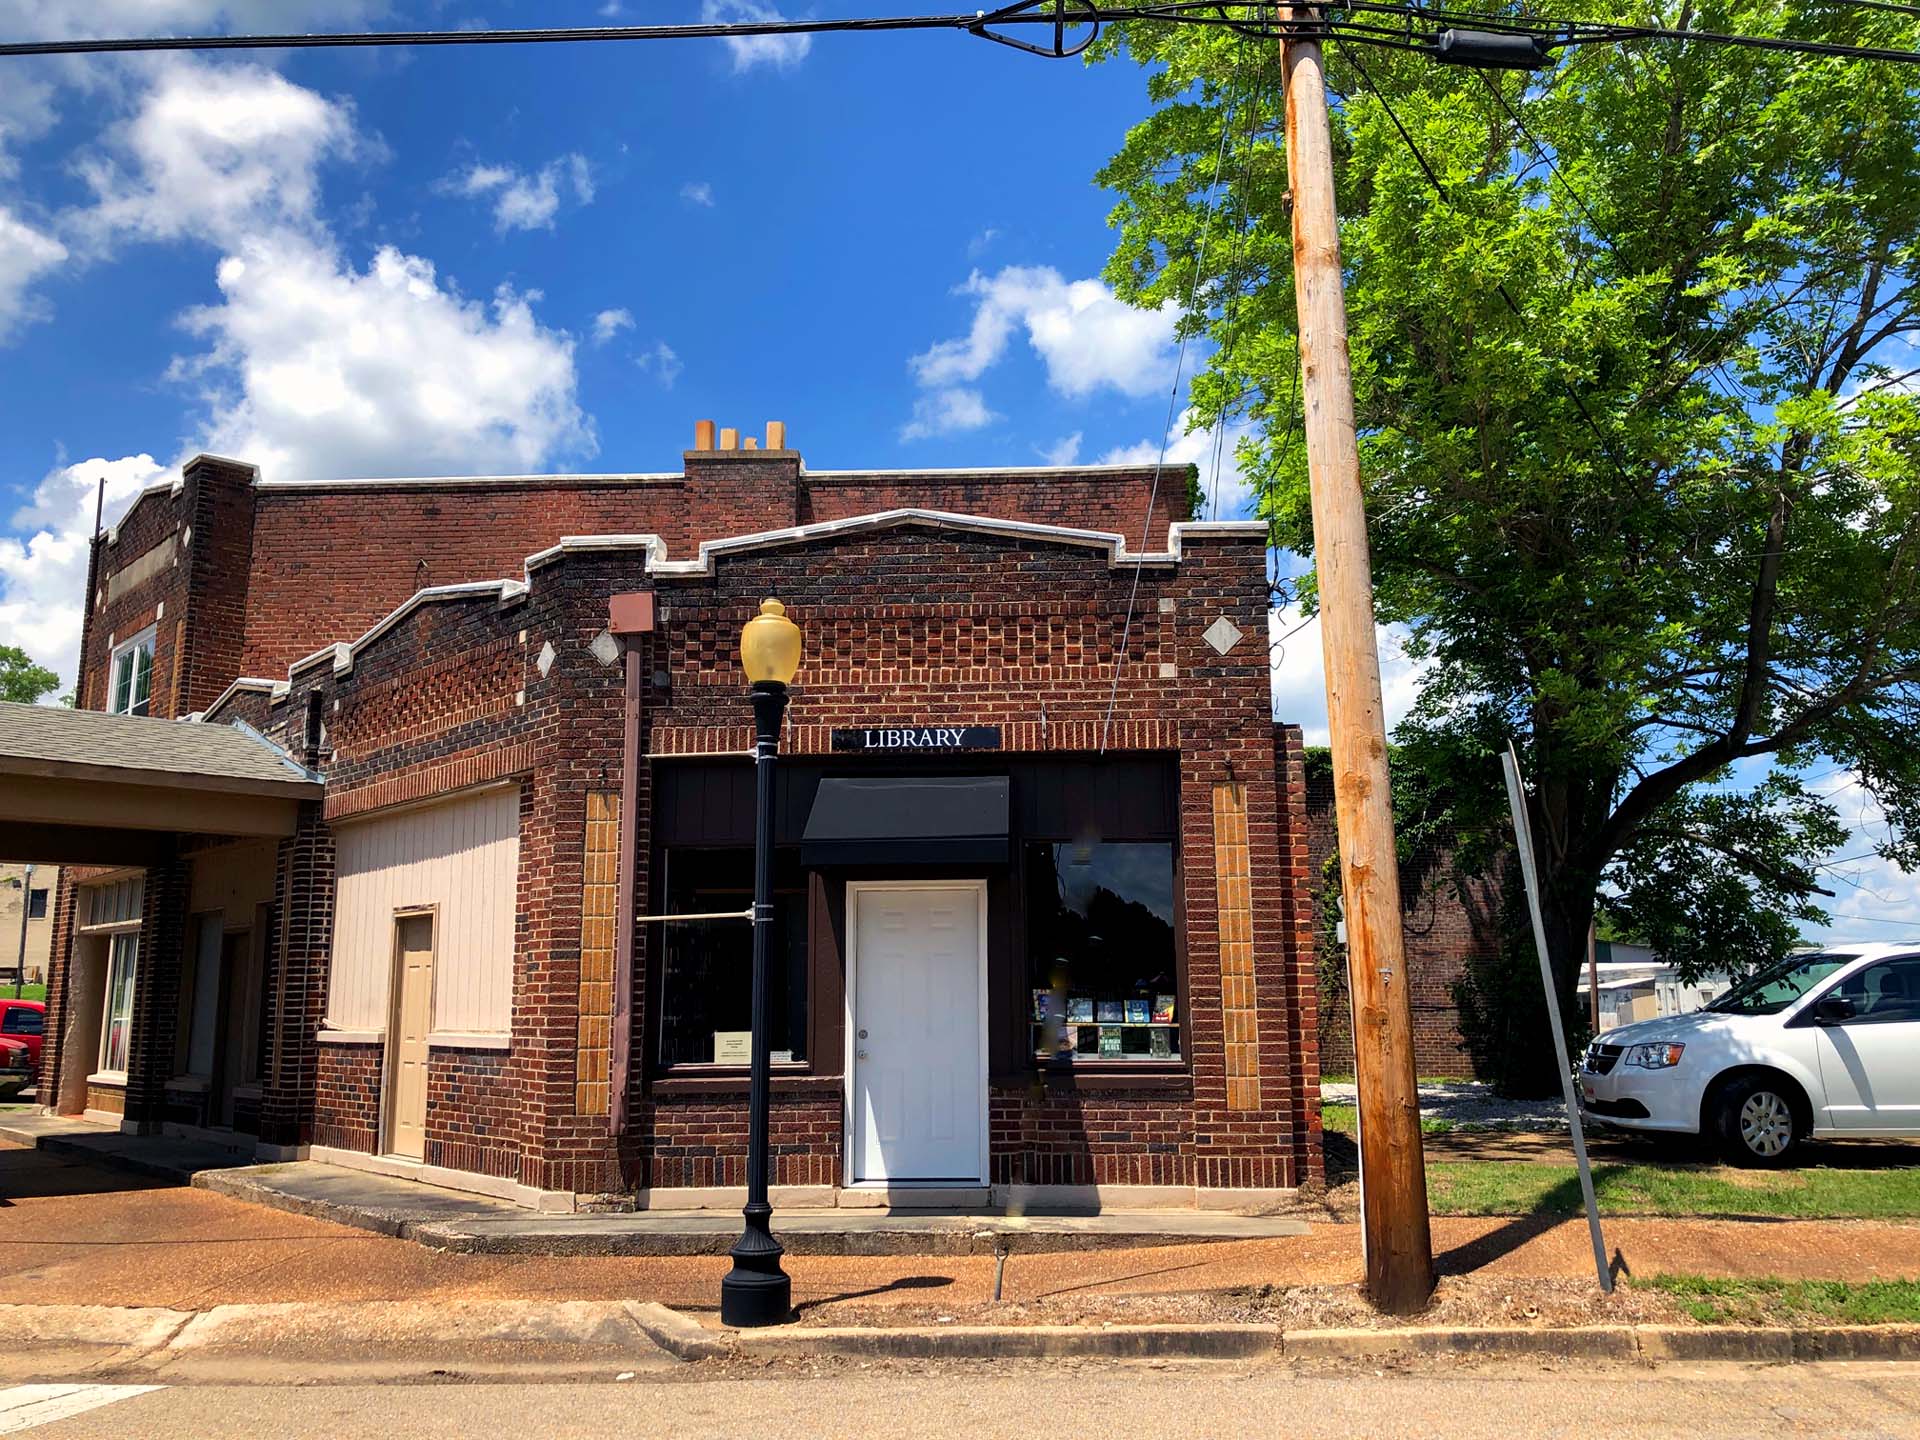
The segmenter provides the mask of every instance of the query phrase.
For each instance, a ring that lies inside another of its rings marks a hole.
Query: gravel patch
[[[1459,1129],[1506,1129],[1526,1131],[1563,1131],[1568,1128],[1564,1103],[1559,1100],[1509,1100],[1496,1095],[1488,1084],[1470,1081],[1426,1081],[1419,1084],[1420,1107],[1424,1120],[1440,1121]],[[1350,1083],[1328,1083],[1321,1086],[1324,1103],[1356,1104],[1357,1087]]]

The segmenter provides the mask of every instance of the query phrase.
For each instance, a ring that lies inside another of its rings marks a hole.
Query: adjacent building
[[[311,1156],[556,1207],[727,1204],[744,1178],[753,768],[738,633],[764,597],[778,596],[806,636],[783,742],[776,847],[772,1142],[777,1203],[988,1199],[1257,1205],[1318,1175],[1318,1065],[1309,863],[1299,731],[1270,717],[1265,526],[1194,521],[1189,471],[1137,466],[907,472],[810,470],[772,424],[763,447],[703,423],[679,470],[656,474],[331,480],[279,477],[207,455],[144,495],[94,550],[77,712],[0,713],[0,854],[60,860],[41,1097],[54,1108],[134,1128],[229,1136],[265,1157]]]
[[[52,931],[52,896],[59,877],[58,867],[0,863],[0,977],[30,985],[44,983],[50,951]]]

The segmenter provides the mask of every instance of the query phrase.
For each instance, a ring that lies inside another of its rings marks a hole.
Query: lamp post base
[[[749,1228],[732,1250],[733,1267],[721,1281],[721,1322],[730,1327],[751,1328],[788,1323],[792,1312],[790,1278],[780,1266],[784,1250],[766,1230],[755,1227],[749,1219]]]

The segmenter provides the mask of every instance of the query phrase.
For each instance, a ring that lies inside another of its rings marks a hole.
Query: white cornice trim
[[[255,480],[254,489],[264,491],[285,491],[406,487],[444,487],[527,486],[531,485],[682,482],[687,478],[682,471],[669,472],[528,474],[508,475],[453,475],[431,476],[318,478]]]
[[[533,571],[570,553],[612,552],[626,550],[639,550],[645,553],[648,570],[667,561],[667,547],[664,539],[656,534],[641,533],[591,536],[564,536],[554,544],[525,558],[524,569],[530,583]]]
[[[271,698],[285,693],[286,682],[260,677],[242,677],[234,680],[213,702],[198,713],[202,717],[213,713],[239,692],[265,692]]]
[[[275,700],[284,698],[296,673],[327,660],[336,676],[351,673],[356,655],[384,635],[421,604],[493,595],[502,607],[526,600],[536,571],[568,555],[639,551],[646,575],[666,579],[712,576],[716,560],[732,555],[902,527],[916,527],[1040,541],[1102,551],[1112,569],[1127,565],[1163,567],[1180,564],[1187,541],[1268,536],[1265,521],[1176,522],[1169,527],[1166,551],[1132,553],[1123,536],[1114,533],[913,508],[905,508],[703,542],[695,559],[671,561],[663,538],[653,534],[568,536],[524,559],[525,580],[499,579],[430,587],[416,592],[353,641],[324,646],[289,665],[288,682],[236,681],[228,690],[271,685]]]

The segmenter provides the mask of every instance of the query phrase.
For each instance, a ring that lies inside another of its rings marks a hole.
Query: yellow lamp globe
[[[769,598],[762,601],[759,613],[743,627],[741,642],[742,663],[749,681],[755,683],[771,682],[784,685],[790,682],[797,670],[801,655],[802,633],[797,625],[787,618],[784,605],[777,599]]]

